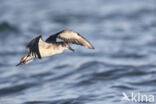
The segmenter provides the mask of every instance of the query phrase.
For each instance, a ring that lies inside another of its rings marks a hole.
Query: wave
[[[0,95],[1,96],[13,94],[15,94],[24,90],[28,88],[32,87],[36,85],[35,83],[23,83],[23,84],[12,86],[5,88],[1,88],[0,91],[1,92]]]
[[[1,22],[0,25],[0,32],[18,32],[18,29],[16,27],[5,21],[3,22]]]

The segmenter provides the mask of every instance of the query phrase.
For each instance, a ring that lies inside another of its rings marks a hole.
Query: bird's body
[[[49,43],[45,48],[40,47],[42,48],[39,48],[40,53],[41,57],[53,56],[51,55],[53,55],[62,53],[63,51],[68,49],[69,44],[68,43],[60,42],[51,42],[53,43]]]
[[[53,55],[62,53],[64,50],[68,50],[68,49],[73,51],[75,50],[70,47],[71,42],[73,44],[75,44],[85,46],[88,48],[93,49],[95,48],[89,43],[90,42],[86,40],[86,39],[76,32],[74,32],[70,30],[64,30],[62,31],[57,33],[53,35],[51,35],[45,42],[42,38],[42,36],[39,36],[35,38],[29,42],[26,48],[29,52],[27,56],[24,56],[21,60],[19,64],[17,64],[17,66],[22,64],[26,64],[32,61],[35,57],[41,59],[43,57],[51,56]],[[64,41],[58,42],[56,40],[57,38],[61,39],[62,40]]]

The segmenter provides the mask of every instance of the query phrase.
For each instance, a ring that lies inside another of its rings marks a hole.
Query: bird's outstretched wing
[[[26,47],[26,48],[32,56],[39,57],[37,58],[41,59],[41,57],[39,49],[39,41],[41,37],[41,35],[37,37],[30,41]]]
[[[56,33],[47,38],[46,41],[47,43],[56,42],[56,37],[57,39],[58,35],[62,33],[63,31]]]
[[[56,38],[58,38],[66,42],[66,43],[70,43],[80,45],[88,47],[86,48],[94,49],[93,45],[86,39],[78,33],[70,30],[64,30],[62,31],[50,36],[46,41],[47,42],[56,42]]]

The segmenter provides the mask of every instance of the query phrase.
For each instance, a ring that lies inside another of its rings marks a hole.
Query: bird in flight
[[[90,49],[94,49],[93,45],[91,43],[78,33],[70,30],[65,30],[61,31],[55,34],[50,36],[46,41],[43,40],[41,35],[37,37],[30,41],[26,47],[26,48],[29,52],[28,55],[25,56],[21,58],[20,62],[16,66],[22,65],[23,64],[27,64],[33,61],[34,58],[37,58],[42,59],[40,58],[45,57],[52,56],[53,55],[62,53],[64,50],[68,50],[68,49],[72,51],[74,51],[75,50],[70,47],[70,44],[75,44],[79,45],[84,46]],[[56,41],[58,37],[60,39],[62,40],[64,41]]]

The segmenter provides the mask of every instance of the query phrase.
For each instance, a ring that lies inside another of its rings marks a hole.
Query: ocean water
[[[140,104],[145,103],[156,104],[156,4],[156,0],[0,0],[0,104]],[[39,35],[42,35],[44,40],[50,35],[65,29],[72,30],[78,32],[89,40],[94,46],[96,50],[90,50],[84,47],[72,45],[76,52],[66,51],[61,54],[45,58],[41,60],[36,59],[33,63],[17,67],[15,65],[19,62],[21,58],[28,53],[25,48],[25,47],[29,41]],[[142,103],[138,101],[139,94],[142,95],[153,95],[155,98],[153,103],[144,101]],[[130,100],[131,101],[122,100],[123,96],[123,93],[127,94]],[[132,93],[136,94],[136,98],[137,102],[132,100],[131,95]]]

